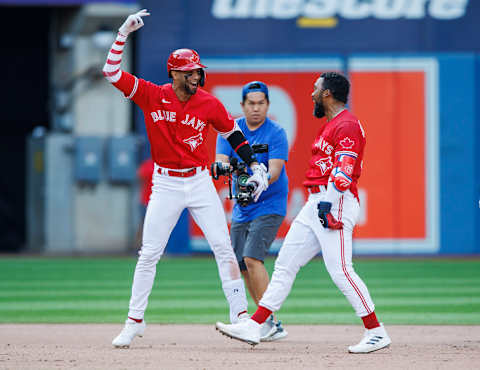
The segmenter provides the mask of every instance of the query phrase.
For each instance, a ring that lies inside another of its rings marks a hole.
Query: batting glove
[[[256,164],[251,167],[253,174],[247,181],[246,185],[254,185],[255,189],[252,194],[254,198],[254,202],[257,202],[258,198],[260,197],[261,193],[267,189],[269,184],[268,183],[270,176],[267,171],[266,167],[263,163],[261,164]]]
[[[144,24],[142,17],[151,15],[148,13],[146,9],[143,9],[138,12],[134,14],[128,16],[128,17],[121,27],[119,28],[119,32],[125,36],[128,36],[128,34],[137,30],[143,26]]]
[[[332,214],[330,213],[332,205],[332,203],[323,201],[322,201],[317,205],[318,211],[318,216],[323,227],[332,229],[339,230],[343,228],[343,223],[340,221],[336,220]]]

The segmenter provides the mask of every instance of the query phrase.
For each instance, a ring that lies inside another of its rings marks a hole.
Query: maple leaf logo
[[[346,137],[338,143],[345,149],[350,149],[354,147],[355,141],[349,138],[350,137]]]
[[[323,175],[330,169],[333,167],[333,163],[331,157],[324,157],[315,162],[315,165],[319,166],[322,174]]]
[[[199,133],[199,134],[183,140],[185,143],[189,145],[192,152],[201,144],[203,143],[203,137],[201,133]]]

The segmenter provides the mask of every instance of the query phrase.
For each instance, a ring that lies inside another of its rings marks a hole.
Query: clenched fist
[[[148,13],[146,9],[143,9],[138,12],[134,14],[128,16],[128,17],[121,27],[119,28],[119,32],[125,36],[128,36],[128,34],[137,30],[143,26],[144,24],[142,18],[142,17],[151,15]]]
[[[324,201],[320,201],[318,205],[317,206],[318,212],[318,216],[323,227],[332,229],[337,230],[343,229],[343,223],[340,221],[336,220],[332,214],[330,213],[332,205],[332,203]]]

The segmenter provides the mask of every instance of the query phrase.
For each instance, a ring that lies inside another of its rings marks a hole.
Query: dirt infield
[[[288,338],[274,343],[262,343],[254,348],[248,345],[225,337],[216,332],[213,325],[148,325],[145,337],[135,339],[130,349],[113,349],[110,344],[111,340],[121,330],[121,325],[49,325],[5,324],[0,326],[0,369],[214,369],[370,369],[477,369],[480,362],[480,326],[387,326],[393,343],[389,348],[366,355],[354,355],[346,353],[347,345],[356,343],[364,332],[360,326],[306,326],[292,325],[285,327],[289,332]]]

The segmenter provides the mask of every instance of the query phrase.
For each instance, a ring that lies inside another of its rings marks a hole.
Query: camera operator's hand
[[[251,166],[253,174],[247,181],[247,185],[252,185],[256,187],[253,193],[254,201],[256,202],[260,196],[262,192],[268,188],[269,182],[269,175],[266,168],[264,164],[255,164]]]

